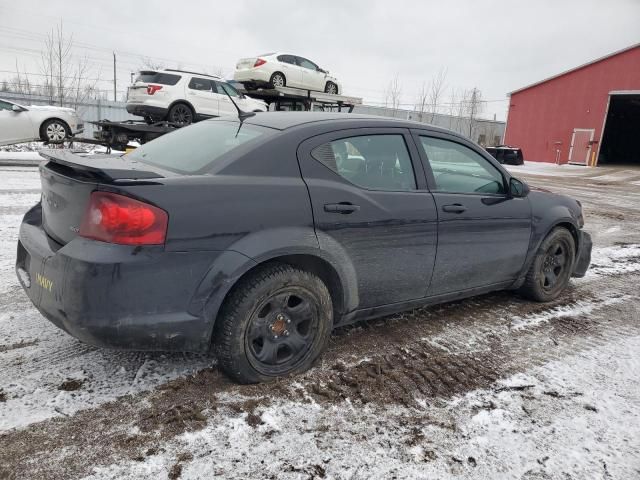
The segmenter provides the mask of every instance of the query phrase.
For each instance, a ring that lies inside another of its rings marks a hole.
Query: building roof
[[[508,93],[509,96],[516,93],[529,89],[533,87],[547,82],[570,73],[581,69],[631,50],[638,48],[640,48],[640,42],[620,50],[615,51],[611,53],[575,67],[552,76],[534,83],[521,88],[515,90]]]

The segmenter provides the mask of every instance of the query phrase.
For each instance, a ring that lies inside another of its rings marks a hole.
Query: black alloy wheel
[[[194,116],[191,109],[187,104],[179,103],[171,107],[169,111],[168,117],[169,121],[177,125],[182,126],[192,124]]]

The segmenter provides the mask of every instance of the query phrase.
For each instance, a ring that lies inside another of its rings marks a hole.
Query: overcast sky
[[[387,85],[396,75],[401,83],[403,108],[412,108],[423,81],[428,81],[441,69],[445,68],[447,93],[441,102],[449,102],[449,90],[479,88],[485,101],[483,116],[505,119],[508,92],[640,41],[640,0],[538,0],[532,1],[500,0],[435,1],[321,0],[239,0],[228,2],[205,0],[192,1],[143,0],[77,1],[0,0],[0,79],[11,77],[17,63],[21,71],[39,73],[38,61],[46,33],[62,20],[65,33],[74,36],[76,55],[88,55],[95,66],[92,76],[103,78],[99,88],[112,89],[112,50],[118,55],[117,75],[121,90],[129,83],[130,72],[140,68],[144,56],[171,68],[177,67],[212,73],[220,70],[230,79],[237,58],[273,51],[286,51],[307,57],[334,73],[343,84],[345,94],[361,96],[370,104],[383,103]]]

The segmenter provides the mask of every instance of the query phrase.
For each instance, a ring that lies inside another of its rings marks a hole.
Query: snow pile
[[[586,276],[588,278],[600,276],[620,275],[640,271],[640,244],[625,244],[608,247],[597,248],[593,249],[591,264]]]

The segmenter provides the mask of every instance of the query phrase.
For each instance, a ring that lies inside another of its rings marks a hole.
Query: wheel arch
[[[355,278],[348,278],[349,274],[327,255],[317,248],[302,249],[298,247],[292,252],[284,252],[280,249],[265,253],[258,258],[254,259],[236,251],[227,251],[218,257],[201,283],[191,302],[190,313],[202,315],[207,325],[207,336],[211,345],[214,327],[224,303],[243,280],[265,266],[281,263],[289,265],[312,273],[319,277],[327,286],[333,303],[334,315],[334,324],[338,324],[342,316],[357,300],[357,295],[354,291]]]
[[[283,77],[284,81],[285,87],[287,86],[287,77],[284,72],[280,71],[281,70],[277,70],[273,72],[272,73],[269,78],[269,82],[270,84],[272,80],[274,76],[274,75],[279,74]]]
[[[170,103],[168,107],[167,108],[167,112],[165,118],[168,118],[169,112],[173,106],[174,107],[177,104],[184,104],[188,106],[191,110],[193,112],[194,116],[198,114],[197,113],[195,107],[188,100],[184,99],[177,99]]]
[[[548,224],[543,228],[538,229],[538,233],[532,236],[531,244],[521,271],[512,288],[518,288],[524,281],[526,275],[535,257],[537,252],[545,238],[556,228],[566,228],[571,234],[575,243],[575,254],[577,257],[579,250],[579,245],[580,239],[579,228],[573,218],[569,216],[565,216],[557,218]]]

